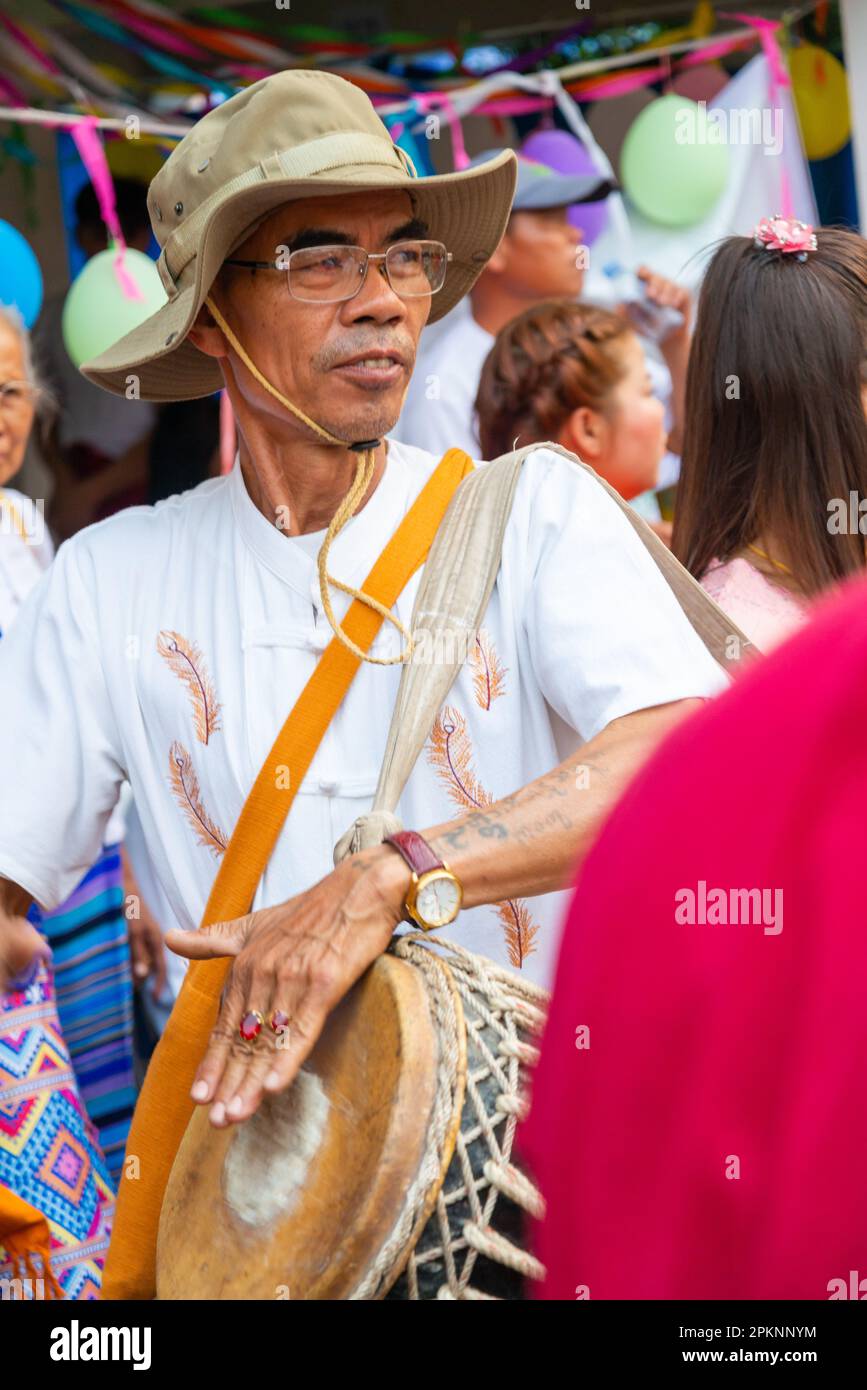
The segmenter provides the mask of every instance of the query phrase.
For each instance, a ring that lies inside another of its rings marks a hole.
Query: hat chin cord
[[[239,357],[258,382],[278,401],[324,441],[357,452],[358,460],[354,481],[331,521],[317,559],[320,593],[325,614],[337,639],[358,658],[371,664],[403,664],[411,659],[416,640],[402,621],[375,598],[331,576],[327,569],[328,554],[333,540],[349,519],[370,485],[375,467],[375,452],[380,440],[369,440],[353,443],[339,439],[310,418],[272,385],[254,364],[209,294],[205,302],[219,327]],[[329,584],[371,608],[394,626],[406,640],[406,647],[397,657],[371,657],[350,638],[334,615],[329,592]]]

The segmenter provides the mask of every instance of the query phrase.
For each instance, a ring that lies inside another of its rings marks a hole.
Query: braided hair
[[[482,457],[491,459],[525,444],[557,439],[570,414],[582,405],[604,413],[609,396],[628,370],[620,348],[633,330],[626,319],[603,309],[568,300],[538,303],[503,327],[483,365],[476,401]]]

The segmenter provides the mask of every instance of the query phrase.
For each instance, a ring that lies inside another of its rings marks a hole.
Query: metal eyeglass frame
[[[453,258],[452,253],[446,250],[444,243],[424,238],[412,238],[393,243],[384,253],[371,253],[362,247],[343,243],[335,244],[326,244],[321,247],[299,248],[287,257],[276,262],[228,258],[222,263],[254,269],[275,270],[286,275],[287,287],[290,296],[306,303],[326,303],[347,302],[357,295],[365,284],[371,260],[385,263],[389,254],[404,245],[421,245],[442,247],[445,254],[446,268]],[[292,292],[289,280],[289,271],[293,256],[310,249],[319,250],[354,250],[364,253],[365,259],[358,284],[351,294],[334,299],[303,300]],[[418,295],[403,294],[395,287],[388,272],[387,264],[383,264],[382,269],[390,287],[401,298],[425,298],[425,291]],[[445,273],[442,285],[427,292],[431,294],[439,292],[445,283]]]

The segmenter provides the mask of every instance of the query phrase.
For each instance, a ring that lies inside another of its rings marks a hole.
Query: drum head
[[[465,1051],[449,1068],[441,1066],[440,1036],[422,971],[388,953],[379,958],[331,1015],[318,1043],[293,1086],[279,1096],[267,1098],[251,1121],[221,1131],[212,1127],[204,1106],[195,1111],[176,1157],[163,1201],[157,1256],[158,1299],[342,1299],[383,1296],[399,1274],[431,1210],[453,1152],[464,1097]],[[447,968],[442,966],[445,996],[453,1008],[459,1049],[465,1044],[461,1005]]]

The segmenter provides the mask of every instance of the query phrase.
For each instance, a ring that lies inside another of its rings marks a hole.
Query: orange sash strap
[[[134,1114],[118,1196],[115,1223],[103,1278],[103,1299],[148,1299],[155,1294],[157,1232],[163,1196],[176,1154],[195,1106],[190,1097],[191,1086],[217,1017],[221,992],[232,961],[228,958],[191,963],[166,1028],[150,1062]],[[276,739],[247,798],[224,855],[202,918],[202,927],[246,914],[295,796],[320,743],[362,662],[335,637],[329,644]],[[362,588],[390,609],[413,574],[421,567],[458,483],[474,468],[471,459],[459,449],[448,450],[373,566]],[[384,618],[361,601],[352,601],[343,629],[366,653]],[[276,768],[289,768],[289,787],[277,786]]]
[[[51,1266],[51,1236],[46,1215],[4,1186],[0,1186],[0,1246],[5,1248],[6,1254],[13,1267],[13,1279],[30,1279],[38,1288],[38,1281],[43,1280],[42,1296],[48,1299],[64,1299],[64,1294]],[[39,1257],[38,1266],[34,1257]],[[41,1295],[34,1293],[34,1298]]]

